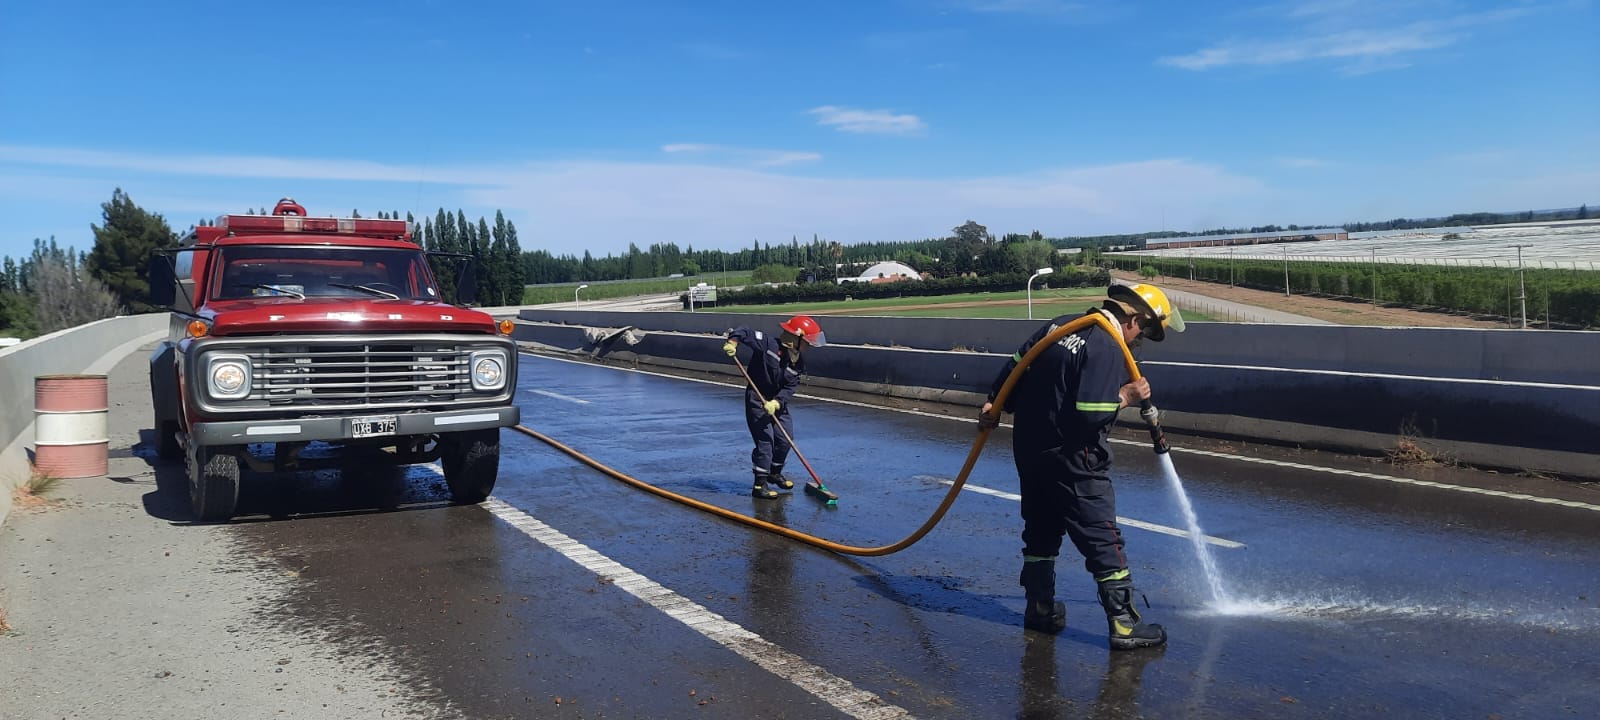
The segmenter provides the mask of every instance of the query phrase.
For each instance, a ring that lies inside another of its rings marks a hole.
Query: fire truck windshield
[[[225,300],[265,297],[367,297],[385,299],[439,300],[425,257],[421,252],[395,248],[371,248],[324,246],[242,245],[221,248],[211,295],[212,299]]]

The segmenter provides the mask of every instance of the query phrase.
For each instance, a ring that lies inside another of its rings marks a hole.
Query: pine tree
[[[94,249],[87,256],[87,272],[110,289],[118,303],[136,312],[145,312],[155,309],[149,303],[148,263],[155,251],[174,247],[179,239],[161,215],[149,212],[136,205],[126,193],[117,187],[110,202],[101,204],[104,226],[90,225],[95,237]]]
[[[430,250],[439,253],[455,253],[460,251],[455,235],[454,219],[441,207],[438,211],[432,224],[425,229],[425,234],[431,244]],[[440,286],[441,298],[449,301],[454,299],[457,285],[457,278],[461,260],[447,257],[429,259]]]
[[[478,245],[476,253],[478,260],[477,266],[479,290],[482,305],[493,303],[498,304],[501,297],[501,289],[499,282],[505,275],[499,268],[500,254],[496,251],[490,229],[485,219],[480,215],[476,228],[475,235]]]
[[[523,265],[519,262],[513,262],[509,283],[512,289],[514,304],[522,304],[526,285],[528,281]],[[522,252],[516,228],[513,222],[507,221],[507,244],[509,256],[514,259],[520,258]],[[569,256],[564,256],[570,267],[576,265],[576,258]],[[571,280],[570,271],[566,280]]]

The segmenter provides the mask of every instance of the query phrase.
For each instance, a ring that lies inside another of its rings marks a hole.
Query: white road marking
[[[590,401],[585,400],[549,391],[538,389],[530,389],[527,392],[579,404],[590,404]]]
[[[1190,538],[1190,533],[1185,530],[1119,516],[1116,519],[1119,524],[1177,537]],[[1021,501],[1020,495],[990,488],[969,484],[963,485],[963,490],[1014,501]],[[1209,544],[1231,549],[1245,548],[1245,544],[1239,542],[1203,534],[1203,539]],[[954,481],[947,479],[938,479],[944,485],[952,485]]]
[[[811,694],[850,717],[865,720],[885,720],[913,717],[908,711],[885,701],[876,694],[864,690],[726,619],[693,601],[618,563],[497,498],[489,498],[481,506],[534,540],[557,552],[689,628]]]
[[[1206,456],[1235,461],[1317,472],[1418,486],[1600,512],[1600,505],[1595,504],[1464,486],[1387,475],[1246,456],[1174,446],[1172,452]],[[969,418],[939,414],[916,410],[893,408],[846,400],[796,393],[796,397],[881,411],[887,411],[967,423],[976,423],[976,412]],[[682,377],[668,374],[558,358],[522,351],[525,356],[666,378],[742,389],[743,384]],[[1111,437],[1113,443],[1147,447],[1148,443]]]
[[[1496,490],[1446,484],[1432,481],[1413,479],[1352,470],[1325,467],[1285,461],[1234,455],[1199,449],[1172,447],[1173,451],[1252,463],[1393,482],[1403,484],[1511,499],[1600,512],[1600,505]],[[1146,443],[1118,439],[1112,441],[1133,445],[1143,445]]]

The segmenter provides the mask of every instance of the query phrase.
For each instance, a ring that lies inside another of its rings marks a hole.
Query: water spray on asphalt
[[[1204,573],[1212,596],[1211,603],[1214,607],[1230,606],[1234,603],[1226,588],[1214,556],[1206,542],[1204,534],[1189,498],[1171,458],[1170,449],[1159,423],[1159,412],[1148,400],[1141,405],[1141,417],[1147,422],[1154,447],[1161,470],[1179,503],[1187,525],[1188,535]]]
[[[1160,453],[1157,458],[1163,474],[1178,500],[1186,522],[1189,538],[1203,569],[1212,597],[1212,605],[1217,606],[1230,605],[1233,601],[1226,588],[1214,556],[1204,539],[1204,534],[1194,510],[1172,461],[1170,453]]]

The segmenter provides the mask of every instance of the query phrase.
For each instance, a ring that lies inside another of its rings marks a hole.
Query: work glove
[[[993,407],[992,403],[985,403],[978,417],[978,426],[980,430],[987,429],[993,429],[999,426],[1000,418],[1000,411]]]
[[[764,406],[766,412],[770,415],[775,416],[778,412],[780,408],[780,404],[778,400],[767,400]]]
[[[723,346],[723,352],[730,357],[736,356],[737,352],[737,343],[733,340],[729,339]]]

